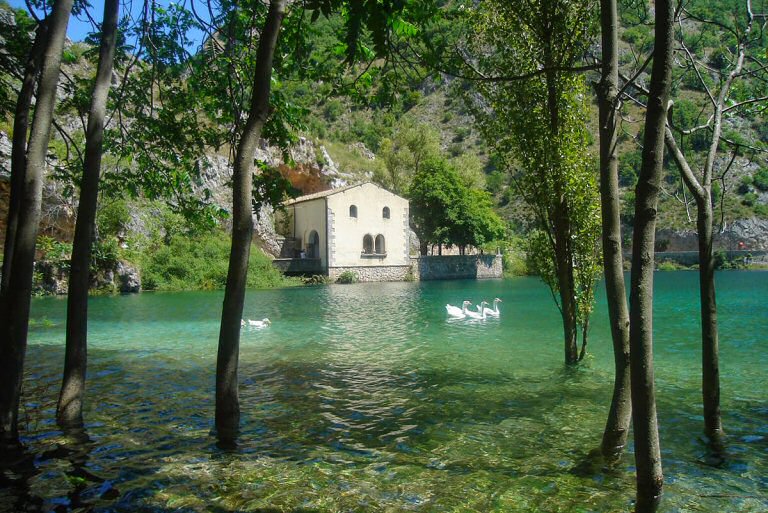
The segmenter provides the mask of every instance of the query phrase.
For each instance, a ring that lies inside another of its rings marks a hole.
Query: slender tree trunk
[[[251,208],[253,162],[258,140],[269,113],[269,97],[273,58],[285,10],[286,0],[271,0],[265,25],[259,42],[250,110],[237,152],[233,173],[233,217],[232,242],[222,315],[217,362],[216,385],[216,411],[215,424],[219,442],[223,445],[234,445],[239,429],[240,413],[237,376],[239,355],[239,342],[253,224]]]
[[[566,364],[573,364],[579,362],[578,339],[578,330],[576,318],[575,285],[573,269],[573,254],[571,249],[570,232],[570,219],[569,206],[563,191],[557,190],[552,192],[557,202],[552,215],[555,263],[559,291],[564,340],[564,356]],[[560,128],[559,107],[558,74],[554,70],[555,64],[552,58],[551,49],[553,44],[550,37],[545,46],[545,65],[548,70],[545,75],[547,94],[547,108],[549,116],[550,135],[553,140],[557,140]],[[554,166],[560,166],[558,157],[554,156]]]
[[[566,364],[573,364],[579,362],[578,339],[578,330],[576,319],[575,286],[571,253],[568,249],[569,243],[569,232],[567,228],[566,214],[557,214],[565,219],[558,219],[555,223],[555,254],[563,329],[564,339],[564,355]]]
[[[66,428],[82,427],[82,405],[85,386],[87,359],[87,335],[89,272],[96,214],[105,117],[115,50],[119,7],[119,0],[105,0],[99,59],[87,126],[85,158],[71,260],[68,291],[66,345],[63,379],[57,407],[57,423]]]
[[[601,0],[602,53],[603,64],[601,81],[597,88],[600,124],[599,128],[600,146],[600,182],[602,225],[602,240],[606,294],[613,346],[615,373],[612,400],[601,444],[601,453],[607,462],[616,462],[625,450],[631,419],[629,327],[629,314],[627,306],[623,267],[617,149],[618,69],[618,21],[616,0]]]
[[[59,0],[54,2],[50,18],[49,33],[45,43],[36,105],[28,147],[26,169],[11,273],[7,292],[0,307],[0,388],[0,444],[18,445],[18,412],[27,339],[36,240],[40,216],[45,163],[56,97],[62,51],[73,0]]]
[[[581,348],[579,354],[578,360],[581,361],[585,358],[588,341],[589,319],[588,317],[584,322],[581,330],[582,340]]]
[[[657,0],[655,6],[655,49],[646,117],[641,170],[636,190],[635,215],[631,280],[630,317],[631,388],[637,481],[636,513],[656,512],[660,501],[663,488],[663,480],[656,410],[653,359],[653,282],[656,215],[663,159],[666,116],[670,90],[673,42],[673,4],[668,0]]]
[[[11,273],[11,266],[14,252],[18,221],[25,178],[27,138],[28,131],[29,115],[37,77],[41,66],[42,52],[47,32],[47,21],[45,20],[38,26],[35,37],[26,65],[15,109],[12,144],[10,196],[7,221],[2,270],[2,281],[0,285],[0,296],[4,295],[7,291]]]
[[[712,253],[713,225],[713,215],[711,201],[708,193],[704,203],[698,206],[697,224],[699,243],[700,304],[701,310],[702,334],[702,388],[705,428],[705,433],[712,448],[717,452],[722,452],[724,443],[720,407],[719,362],[719,350],[716,297],[714,275],[714,261]]]
[[[704,169],[702,180],[698,181],[679,147],[668,126],[665,137],[667,147],[675,160],[686,184],[696,200],[697,206],[697,227],[699,246],[699,267],[702,355],[702,393],[705,427],[705,432],[711,449],[719,461],[724,455],[724,432],[722,426],[720,407],[719,362],[719,349],[716,298],[714,276],[714,263],[712,251],[713,237],[713,210],[711,200],[711,175],[717,143],[714,139]],[[714,135],[719,141],[721,112],[716,108]],[[724,102],[725,96],[720,94]]]

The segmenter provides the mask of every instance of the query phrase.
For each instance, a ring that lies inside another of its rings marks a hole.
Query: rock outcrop
[[[724,230],[714,233],[714,249],[730,251],[735,250],[768,251],[768,220],[755,218],[738,220],[726,226]],[[657,233],[657,251],[681,252],[698,250],[698,237],[694,229],[684,230],[661,229]]]
[[[117,280],[116,285],[120,293],[138,293],[141,288],[141,279],[139,269],[132,264],[124,261],[119,261],[116,266],[115,273]]]

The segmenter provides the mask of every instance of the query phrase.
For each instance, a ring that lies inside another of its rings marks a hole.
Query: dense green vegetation
[[[226,232],[219,230],[190,236],[175,235],[168,242],[137,256],[142,274],[142,284],[146,290],[163,290],[222,289],[226,282],[230,241]],[[300,282],[286,278],[272,266],[271,260],[258,250],[252,250],[249,261],[249,269],[247,287],[252,288],[263,288],[292,285]]]
[[[595,288],[603,259],[615,371],[614,392],[599,454],[590,452],[588,466],[622,469],[631,414],[637,488],[636,513],[656,513],[664,486],[653,369],[654,257],[666,244],[656,240],[657,228],[695,227],[698,240],[703,424],[708,464],[722,466],[728,457],[720,404],[719,349],[714,270],[728,264],[725,253],[713,253],[713,234],[737,219],[763,215],[768,205],[768,172],[763,116],[768,100],[768,55],[765,50],[766,14],[754,15],[750,2],[675,4],[670,0],[623,4],[620,49],[616,0],[453,2],[328,0],[209,3],[203,16],[185,4],[145,2],[143,16],[123,22],[118,35],[119,0],[107,0],[99,33],[76,45],[64,41],[70,16],[82,16],[90,6],[78,0],[26,4],[36,16],[3,16],[0,34],[7,47],[0,55],[0,115],[13,119],[10,192],[0,304],[0,449],[23,455],[20,421],[34,272],[69,274],[64,369],[55,422],[67,433],[84,428],[90,276],[137,264],[144,277],[144,289],[224,288],[216,356],[214,433],[220,449],[234,450],[241,439],[239,359],[242,329],[259,325],[243,320],[247,288],[289,284],[253,246],[254,220],[293,192],[315,192],[339,183],[372,180],[410,199],[411,227],[418,235],[422,255],[429,250],[524,246],[527,266],[547,283],[561,317],[566,366],[575,366],[585,358]],[[55,183],[51,198],[77,197],[61,216],[42,211],[43,185]],[[621,219],[633,254],[629,310],[625,307]],[[333,171],[324,149],[297,144],[300,135],[339,151],[348,169]],[[453,318],[486,318],[464,309],[446,309]],[[40,270],[36,249],[60,268]],[[505,259],[506,272],[523,267],[517,254]],[[45,237],[37,238],[44,218],[53,219]],[[599,128],[595,126],[592,97],[598,100]],[[135,272],[122,274],[134,291]],[[355,282],[352,271],[339,281]]]
[[[226,280],[230,242],[228,234],[222,228],[208,228],[191,225],[184,217],[158,202],[144,202],[140,203],[118,200],[104,205],[100,210],[98,220],[99,241],[96,248],[104,247],[106,253],[113,254],[115,259],[127,260],[139,268],[142,278],[142,287],[147,290],[168,290],[223,289]],[[257,248],[253,248],[250,255],[248,288],[261,288],[296,285],[299,281],[285,277],[271,265],[271,260]],[[140,232],[132,232],[126,228],[133,219],[131,212],[142,212],[134,220],[142,225]]]

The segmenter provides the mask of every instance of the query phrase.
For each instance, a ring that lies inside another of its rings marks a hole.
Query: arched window
[[[385,254],[386,252],[385,243],[385,239],[383,235],[380,234],[376,236],[375,243],[375,253],[378,254]]]
[[[366,254],[373,254],[374,246],[374,241],[372,236],[368,234],[366,234],[363,239],[363,253]]]
[[[383,209],[382,215],[384,219],[390,219],[390,208],[385,206]]]
[[[353,218],[357,218],[358,216],[357,208],[356,205],[351,205],[349,208],[349,216]]]

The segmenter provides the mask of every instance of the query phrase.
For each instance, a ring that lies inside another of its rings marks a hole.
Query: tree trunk
[[[633,409],[633,425],[635,440],[635,456],[637,479],[636,513],[655,512],[659,506],[663,487],[663,480],[656,411],[653,359],[653,283],[655,230],[658,198],[663,160],[666,114],[668,106],[671,76],[673,38],[673,4],[668,0],[657,0],[655,7],[655,49],[646,117],[641,169],[636,191],[635,216],[631,281],[630,314],[631,393]]]
[[[712,448],[719,453],[723,451],[723,432],[720,409],[719,362],[719,349],[716,298],[714,276],[714,262],[712,252],[713,224],[713,213],[709,193],[703,202],[698,207],[697,224],[699,244],[700,303],[701,311],[702,333],[702,389],[705,429],[705,433]]]
[[[724,435],[721,418],[720,406],[719,365],[719,347],[717,321],[717,313],[714,276],[714,262],[712,252],[713,230],[713,210],[711,200],[711,172],[718,140],[720,136],[720,112],[716,112],[715,132],[711,151],[706,162],[702,182],[698,181],[679,147],[669,127],[666,131],[666,145],[675,160],[686,184],[696,200],[697,206],[697,227],[699,246],[699,272],[702,350],[702,394],[706,435],[717,462],[721,461],[724,455]],[[720,95],[724,102],[725,96]]]
[[[576,318],[575,287],[571,254],[567,249],[568,241],[568,232],[561,222],[556,222],[555,227],[555,253],[562,321],[563,325],[565,364],[572,364],[577,363],[579,359],[578,344],[578,332]]]
[[[573,364],[579,362],[578,343],[578,335],[575,296],[575,282],[573,272],[573,257],[570,241],[570,221],[569,206],[562,190],[556,190],[552,193],[557,199],[552,216],[555,264],[559,291],[564,340],[564,356],[566,364]],[[546,45],[544,58],[547,71],[545,75],[547,94],[547,109],[549,116],[549,127],[552,138],[556,140],[559,133],[559,94],[557,86],[558,77],[551,54],[552,41],[550,36]],[[560,166],[556,155],[554,166]]]
[[[623,267],[617,149],[618,67],[618,21],[616,0],[601,0],[602,51],[603,64],[601,81],[597,88],[600,124],[599,128],[600,148],[600,182],[602,225],[602,240],[606,294],[613,346],[615,373],[612,401],[601,444],[601,454],[607,462],[614,463],[620,458],[626,445],[631,419],[629,348],[629,314],[627,306]]]
[[[119,0],[105,0],[105,6],[98,66],[88,121],[84,165],[70,267],[68,294],[65,362],[62,385],[57,406],[57,423],[66,428],[82,427],[82,403],[85,385],[87,361],[87,333],[89,274],[97,204],[105,117],[115,50],[119,5]]]
[[[0,353],[4,356],[0,362],[0,444],[18,445],[18,412],[27,340],[32,281],[36,241],[40,216],[45,163],[56,97],[62,51],[73,0],[59,0],[54,2],[50,18],[49,33],[45,43],[36,105],[28,147],[26,167],[11,273],[8,284],[8,292],[3,296],[0,308]]]
[[[11,266],[14,252],[19,213],[25,178],[26,153],[29,115],[37,76],[41,66],[42,52],[47,32],[47,19],[38,26],[35,37],[26,65],[15,109],[13,131],[11,165],[10,197],[7,220],[2,271],[2,281],[0,285],[0,295],[6,294],[11,274]]]
[[[284,16],[286,0],[271,0],[267,17],[258,48],[250,110],[237,152],[233,173],[233,219],[231,252],[223,306],[217,361],[216,386],[216,406],[215,425],[220,444],[230,446],[235,443],[239,428],[240,414],[237,371],[239,356],[239,342],[253,224],[251,207],[253,160],[258,141],[269,113],[269,97],[273,58],[282,21]]]

